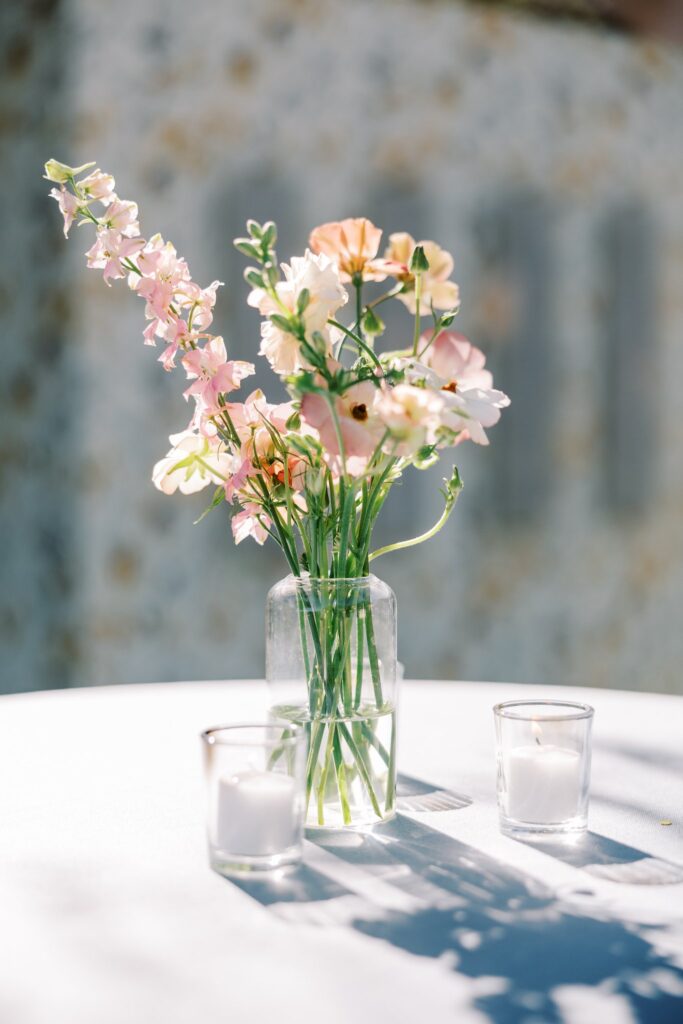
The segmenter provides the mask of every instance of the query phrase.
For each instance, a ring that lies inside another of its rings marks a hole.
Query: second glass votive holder
[[[494,707],[497,745],[497,791],[501,829],[504,833],[518,837],[577,835],[586,831],[589,792],[591,753],[591,734],[594,711],[588,704],[551,700],[504,701]]]
[[[290,723],[269,722],[228,725],[208,729],[201,734],[206,772],[208,817],[207,824],[210,866],[219,873],[228,876],[270,870],[301,860],[305,803],[305,773],[306,741],[304,729]]]

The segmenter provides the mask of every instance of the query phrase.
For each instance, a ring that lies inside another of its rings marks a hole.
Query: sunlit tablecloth
[[[0,1021],[4,1024],[151,1024],[322,1022],[326,1024],[472,1024],[489,1021],[516,1024],[622,1024],[683,1022],[683,698],[556,688],[551,693],[587,700],[596,707],[590,835],[581,846],[531,846],[499,835],[495,806],[492,704],[499,699],[540,694],[536,688],[505,684],[406,682],[402,692],[399,757],[401,771],[451,795],[423,801],[416,783],[403,784],[402,810],[395,822],[366,836],[330,834],[306,845],[306,866],[289,879],[235,885],[210,872],[205,859],[199,730],[208,725],[262,715],[265,688],[257,681],[149,685],[11,696],[0,698]],[[424,803],[448,809],[420,812]]]

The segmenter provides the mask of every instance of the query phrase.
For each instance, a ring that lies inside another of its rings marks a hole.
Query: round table
[[[683,1021],[683,697],[553,688],[550,695],[589,701],[596,709],[590,832],[581,844],[527,844],[499,834],[495,804],[492,706],[497,700],[539,695],[539,689],[520,685],[414,681],[403,684],[399,732],[400,812],[393,822],[366,834],[309,833],[304,865],[292,875],[235,883],[213,874],[207,867],[199,731],[208,725],[263,716],[265,689],[259,680],[98,688],[7,696],[0,699],[0,907],[0,1020],[5,1024],[186,1024],[200,1021],[251,1024],[274,1022],[477,1024],[623,1024]]]

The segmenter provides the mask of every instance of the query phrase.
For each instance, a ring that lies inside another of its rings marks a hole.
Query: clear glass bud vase
[[[270,690],[273,717],[304,725],[309,739],[306,770],[307,802],[306,824],[310,827],[365,827],[390,818],[394,815],[396,768],[396,600],[391,588],[374,576],[337,579],[288,576],[274,586],[268,594],[266,618],[266,675]]]

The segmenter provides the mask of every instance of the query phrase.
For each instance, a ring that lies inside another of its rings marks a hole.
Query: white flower
[[[302,316],[306,337],[310,340],[315,332],[320,332],[328,343],[327,322],[348,299],[348,294],[341,283],[337,266],[324,254],[315,255],[309,249],[303,257],[293,257],[290,264],[281,264],[284,278],[275,285],[276,297],[261,288],[253,289],[248,298],[249,305],[257,308],[265,318],[273,314],[288,316],[296,314],[300,295],[306,290],[308,294],[308,300]],[[262,341],[260,351],[269,361],[273,369],[280,374],[290,373],[309,365],[301,352],[299,338],[266,319],[262,325],[261,331]]]
[[[172,447],[168,454],[154,466],[152,477],[154,485],[165,494],[172,494],[178,489],[184,494],[196,493],[212,483],[216,485],[223,484],[235,468],[235,457],[218,447],[215,441],[192,430],[186,430],[169,437]]]

